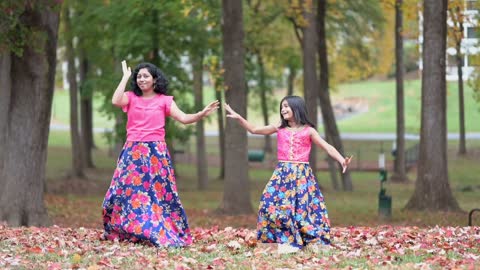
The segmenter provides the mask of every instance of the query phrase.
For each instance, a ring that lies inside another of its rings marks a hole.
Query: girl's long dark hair
[[[305,102],[304,101],[301,97],[297,96],[286,96],[281,100],[280,105],[280,110],[281,124],[280,128],[282,128],[289,127],[288,123],[284,118],[281,112],[282,108],[282,105],[283,101],[287,101],[287,102],[293,113],[296,122],[302,125],[306,125],[307,124],[314,128],[316,128],[314,124],[308,120],[308,114]]]
[[[167,79],[161,70],[153,64],[146,62],[141,63],[134,69],[131,84],[132,89],[136,96],[142,96],[143,94],[142,90],[139,87],[137,83],[137,76],[140,70],[141,69],[146,68],[152,76],[154,81],[153,87],[155,93],[160,94],[166,94],[168,89],[168,85],[169,83]]]

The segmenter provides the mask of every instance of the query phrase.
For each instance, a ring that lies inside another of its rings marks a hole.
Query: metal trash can
[[[265,152],[261,150],[249,150],[248,153],[248,161],[255,162],[263,162],[263,161],[265,157]]]
[[[383,218],[389,218],[391,217],[392,209],[392,197],[386,194],[386,189],[384,188],[384,184],[387,180],[387,171],[385,168],[385,156],[383,152],[382,152],[379,157],[379,168],[380,184],[379,201],[379,205],[378,212],[380,217]]]

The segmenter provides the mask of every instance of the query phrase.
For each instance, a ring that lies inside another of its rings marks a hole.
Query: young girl
[[[103,203],[104,235],[106,239],[128,240],[134,242],[140,241],[150,243],[156,246],[184,246],[192,243],[186,216],[177,192],[175,175],[169,152],[165,143],[165,118],[169,116],[184,124],[193,123],[200,120],[217,109],[219,105],[218,101],[212,102],[201,111],[195,114],[186,114],[178,108],[172,96],[167,96],[168,81],[163,74],[155,65],[148,63],[143,63],[137,66],[133,73],[132,84],[133,91],[123,92],[132,72],[122,60],[123,76],[112,98],[112,103],[116,106],[121,107],[127,114],[127,139],[118,159],[117,166]]]
[[[287,244],[292,252],[313,243],[326,245],[330,245],[330,224],[323,196],[309,164],[309,156],[312,142],[319,146],[342,165],[344,173],[351,159],[345,158],[333,147],[321,138],[314,126],[307,118],[307,111],[303,99],[297,96],[286,96],[281,100],[280,111],[281,122],[277,125],[272,125],[261,127],[255,127],[233,110],[230,106],[226,104],[227,117],[237,119],[242,126],[252,134],[268,135],[277,132],[277,153],[278,163],[269,182],[267,183],[260,201],[257,224],[257,239],[263,243],[270,243]]]

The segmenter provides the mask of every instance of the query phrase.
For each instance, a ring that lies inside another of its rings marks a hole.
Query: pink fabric
[[[139,141],[143,142],[152,141],[165,141],[165,118],[170,115],[171,104],[173,100],[173,96],[169,96],[158,94],[151,98],[145,98],[137,96],[132,92],[130,91],[126,93],[129,99],[129,103],[125,106],[122,107],[122,110],[127,113],[128,118],[126,127],[127,131],[127,141]]]
[[[311,149],[311,139],[309,133],[309,127],[306,127],[300,130],[292,130],[288,128],[282,128],[278,130],[277,135],[277,156],[279,161],[309,162],[309,157]]]

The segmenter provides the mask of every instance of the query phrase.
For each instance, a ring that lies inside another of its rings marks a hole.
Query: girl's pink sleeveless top
[[[309,162],[309,157],[311,149],[311,140],[309,132],[309,126],[307,126],[302,129],[298,130],[294,130],[287,128],[282,128],[278,130],[277,135],[277,157],[279,161],[300,162]]]

